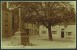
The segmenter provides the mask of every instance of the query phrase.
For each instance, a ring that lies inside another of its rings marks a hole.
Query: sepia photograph
[[[76,1],[2,1],[1,4],[1,49],[73,49],[71,48],[75,49],[76,47]]]

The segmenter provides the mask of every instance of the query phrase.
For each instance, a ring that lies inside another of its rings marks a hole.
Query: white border
[[[1,1],[1,46],[2,46],[2,2],[76,2],[76,1]],[[3,48],[1,47],[1,49],[63,49],[63,48],[19,48],[17,47],[17,48]],[[65,48],[65,49],[73,49],[73,48]],[[12,47],[14,47],[13,45]],[[76,49],[74,48],[74,49]],[[8,46],[7,46],[8,47]],[[10,47],[10,46],[9,46]]]
[[[77,2],[75,1],[0,1],[3,2]]]
[[[2,1],[1,3],[1,47],[2,45]]]

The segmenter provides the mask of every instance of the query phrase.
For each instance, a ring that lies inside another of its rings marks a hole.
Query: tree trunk
[[[48,26],[48,30],[49,40],[52,40],[52,35],[51,30],[51,26]]]

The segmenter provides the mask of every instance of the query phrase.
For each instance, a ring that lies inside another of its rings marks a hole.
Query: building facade
[[[7,2],[3,2],[2,5],[2,37],[10,37],[12,33],[12,14],[10,10],[8,8],[7,10],[6,3]]]
[[[76,38],[76,25],[67,25],[66,27],[63,25],[54,25],[56,26],[51,26],[51,30],[53,39],[56,38],[60,39],[64,38],[68,38],[73,39],[71,38]],[[44,26],[41,25],[39,29],[39,32],[40,36],[44,36],[44,37],[48,38],[48,29]]]
[[[24,26],[29,32],[29,35],[39,35],[39,26],[35,25],[37,24],[25,23]]]

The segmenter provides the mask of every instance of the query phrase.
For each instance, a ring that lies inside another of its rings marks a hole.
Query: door
[[[61,29],[61,38],[64,38],[64,29]]]
[[[26,32],[28,36],[29,34],[29,29],[26,29]]]

